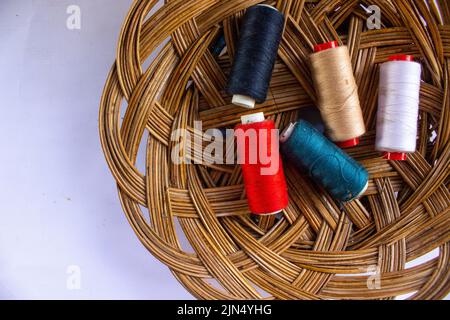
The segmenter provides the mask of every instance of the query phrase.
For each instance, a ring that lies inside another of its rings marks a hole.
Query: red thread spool
[[[272,138],[272,132],[276,129],[273,121],[264,119],[264,114],[261,113],[242,117],[242,124],[236,126],[235,130],[235,134],[238,140],[241,139],[237,147],[238,157],[243,163],[241,164],[248,204],[251,212],[257,215],[270,215],[278,213],[287,207],[288,203],[288,199],[287,186],[279,150],[278,135]],[[242,156],[245,156],[245,161],[242,161]]]
[[[327,50],[337,48],[339,47],[339,43],[336,41],[333,41],[325,43],[321,44],[318,44],[314,46],[314,52],[318,52]],[[338,142],[333,142],[341,148],[347,148],[357,146],[360,142],[359,137],[357,137],[346,141]]]
[[[383,154],[383,158],[387,160],[398,161],[406,161],[407,159],[407,154],[402,152],[384,152]],[[397,54],[399,55],[393,55],[388,58],[389,61],[402,61],[413,62],[415,58],[411,55]]]

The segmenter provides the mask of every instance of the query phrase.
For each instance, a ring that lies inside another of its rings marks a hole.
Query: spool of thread
[[[235,135],[245,143],[238,143],[237,150],[238,158],[241,164],[247,198],[250,210],[253,214],[262,215],[272,215],[280,212],[288,206],[288,197],[286,181],[279,151],[278,134],[274,137],[271,135],[276,126],[272,120],[265,120],[263,112],[251,115],[241,117],[242,123],[235,128]],[[258,141],[254,141],[248,138],[253,136]]]
[[[392,160],[407,160],[407,153],[411,153],[416,151],[417,132],[417,125],[419,110],[419,104],[421,77],[421,64],[414,62],[413,56],[403,55],[396,55],[390,57],[388,62],[382,64],[380,68],[379,101],[377,120],[376,150],[382,151],[385,159]]]
[[[245,15],[241,28],[241,34],[238,46],[228,84],[228,93],[233,95],[232,103],[236,105],[248,108],[254,108],[256,103],[263,103],[266,99],[281,39],[284,26],[284,15],[275,8],[268,5],[257,5],[248,9]]]
[[[318,100],[318,106],[326,126],[326,131],[331,140],[342,148],[352,147],[359,144],[359,137],[363,135],[366,131],[358,94],[358,88],[353,74],[353,70],[348,50],[346,46],[339,46],[336,41],[315,45],[315,52],[310,56],[313,79],[316,89]]]
[[[369,175],[366,169],[324,136],[309,123],[303,120],[301,120],[294,124],[290,124],[281,135],[280,139],[281,143],[281,149],[286,158],[294,164],[300,169],[308,173],[313,180],[324,188],[336,200],[343,202],[347,202],[356,199],[367,191]]]

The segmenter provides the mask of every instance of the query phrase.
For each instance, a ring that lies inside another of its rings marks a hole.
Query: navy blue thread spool
[[[324,136],[305,120],[301,120],[294,124],[290,124],[286,130],[282,133],[280,138],[282,151],[285,157],[301,169],[305,171],[320,185],[329,192],[332,197],[337,200],[343,202],[351,201],[361,196],[367,190],[369,174],[366,169]]]
[[[247,9],[241,28],[241,35],[230,76],[227,90],[229,94],[233,95],[233,104],[248,108],[254,108],[255,103],[261,104],[266,100],[271,78],[283,32],[284,24],[284,18],[283,14],[273,7],[266,5],[257,5]]]

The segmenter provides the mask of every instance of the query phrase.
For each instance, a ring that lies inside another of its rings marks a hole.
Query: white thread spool
[[[376,150],[384,152],[385,159],[392,160],[406,160],[406,153],[412,153],[416,151],[417,131],[417,125],[419,110],[419,104],[421,77],[421,65],[413,61],[413,56],[400,55],[390,57],[388,62],[381,65],[380,70],[379,100],[377,120]]]

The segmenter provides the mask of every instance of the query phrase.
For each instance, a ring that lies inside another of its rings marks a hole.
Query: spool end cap
[[[360,141],[359,138],[354,138],[349,140],[340,142],[336,142],[336,145],[340,147],[341,148],[348,148],[353,147],[359,145]]]
[[[263,112],[258,112],[260,113],[257,113],[246,115],[241,116],[241,123],[244,124],[249,124],[254,123],[261,122],[265,121],[265,117]]]
[[[332,41],[327,43],[319,44],[315,45],[314,50],[315,53],[322,51],[339,47],[339,43],[336,41]]]
[[[383,158],[387,160],[402,161],[406,161],[407,159],[407,155],[406,153],[398,152],[384,152],[383,154]]]
[[[281,133],[280,137],[280,141],[281,143],[285,143],[289,139],[293,132],[295,128],[295,124],[294,123],[290,123],[288,127]]]
[[[232,102],[235,105],[247,108],[252,109],[254,108],[256,103],[255,99],[252,98],[248,96],[235,94],[237,95],[233,95]]]
[[[388,60],[391,61],[405,61],[412,62],[414,61],[414,57],[412,55],[398,54],[399,55],[394,55],[390,56]]]

